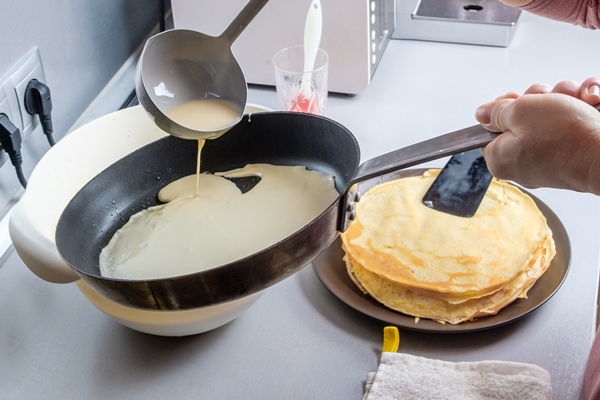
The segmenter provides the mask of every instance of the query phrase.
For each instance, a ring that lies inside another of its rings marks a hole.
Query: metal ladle
[[[171,135],[186,139],[213,139],[222,135],[241,120],[247,99],[247,84],[243,73],[231,50],[231,45],[269,0],[250,0],[220,36],[214,37],[196,31],[181,29],[175,29],[162,32],[147,40],[137,66],[135,81],[136,92],[141,105],[153,118],[157,126]],[[195,130],[185,126],[167,116],[169,110],[180,104],[198,99],[217,99],[227,101],[233,105],[239,115],[233,122],[216,130],[206,131]]]

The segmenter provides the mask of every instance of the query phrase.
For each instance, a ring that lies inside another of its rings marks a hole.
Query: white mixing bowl
[[[11,212],[9,230],[13,244],[19,256],[30,270],[44,280],[54,283],[67,283],[74,282],[87,299],[96,307],[119,323],[139,331],[162,336],[182,336],[196,334],[217,328],[231,321],[240,315],[258,300],[262,291],[237,300],[197,309],[177,311],[151,311],[126,307],[102,296],[87,284],[62,260],[55,246],[54,236],[58,219],[71,198],[98,173],[119,159],[146,144],[165,136],[164,132],[155,126],[141,106],[136,106],[109,114],[84,125],[63,138],[44,155],[30,176],[26,192]],[[247,104],[246,113],[256,113],[270,110],[259,105]]]

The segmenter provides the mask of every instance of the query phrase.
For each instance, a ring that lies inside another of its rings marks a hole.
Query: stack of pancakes
[[[341,236],[346,266],[351,278],[361,290],[389,308],[411,316],[456,324],[494,314],[518,298],[526,298],[527,292],[548,267],[556,252],[552,234],[544,216],[531,198],[513,185],[494,178],[476,214],[470,218],[457,217],[426,207],[421,200],[440,170],[429,170],[423,175],[395,180],[375,187],[368,191],[357,205],[357,217]]]

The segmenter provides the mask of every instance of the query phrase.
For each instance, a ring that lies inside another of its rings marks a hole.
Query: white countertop
[[[227,325],[204,334],[181,338],[157,337],[133,331],[114,322],[91,305],[73,284],[59,285],[44,282],[32,274],[13,251],[0,268],[0,399],[113,399],[233,399],[361,399],[367,373],[377,368],[384,324],[358,312],[341,302],[320,283],[311,266],[268,289],[261,299],[243,315]],[[351,129],[361,145],[363,160],[475,123],[473,116],[476,106],[510,90],[522,91],[533,82],[554,83],[562,79],[582,80],[598,73],[600,33],[523,14],[511,45],[507,48],[392,40],[368,90],[354,97],[331,95],[326,115]],[[584,367],[594,331],[599,274],[600,225],[599,198],[585,194],[545,189],[532,192],[553,209],[568,230],[572,248],[571,269],[562,287],[547,303],[526,317],[508,325],[479,332],[454,334],[434,334],[401,329],[400,352],[452,361],[505,360],[537,364],[551,372],[555,399],[581,399]],[[255,87],[250,90],[248,101],[278,108],[274,89]]]

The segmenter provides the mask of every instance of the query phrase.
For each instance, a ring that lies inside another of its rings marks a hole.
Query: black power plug
[[[6,114],[0,113],[0,143],[2,147],[8,154],[12,164],[16,170],[17,176],[24,189],[27,185],[27,181],[23,173],[22,167],[21,146],[22,140],[20,131],[10,120]]]
[[[49,143],[52,147],[55,143],[52,135],[53,131],[52,121],[51,117],[52,105],[51,95],[49,87],[36,79],[31,79],[26,87],[24,100],[25,108],[30,115],[39,115],[40,122],[44,133],[47,137]]]

